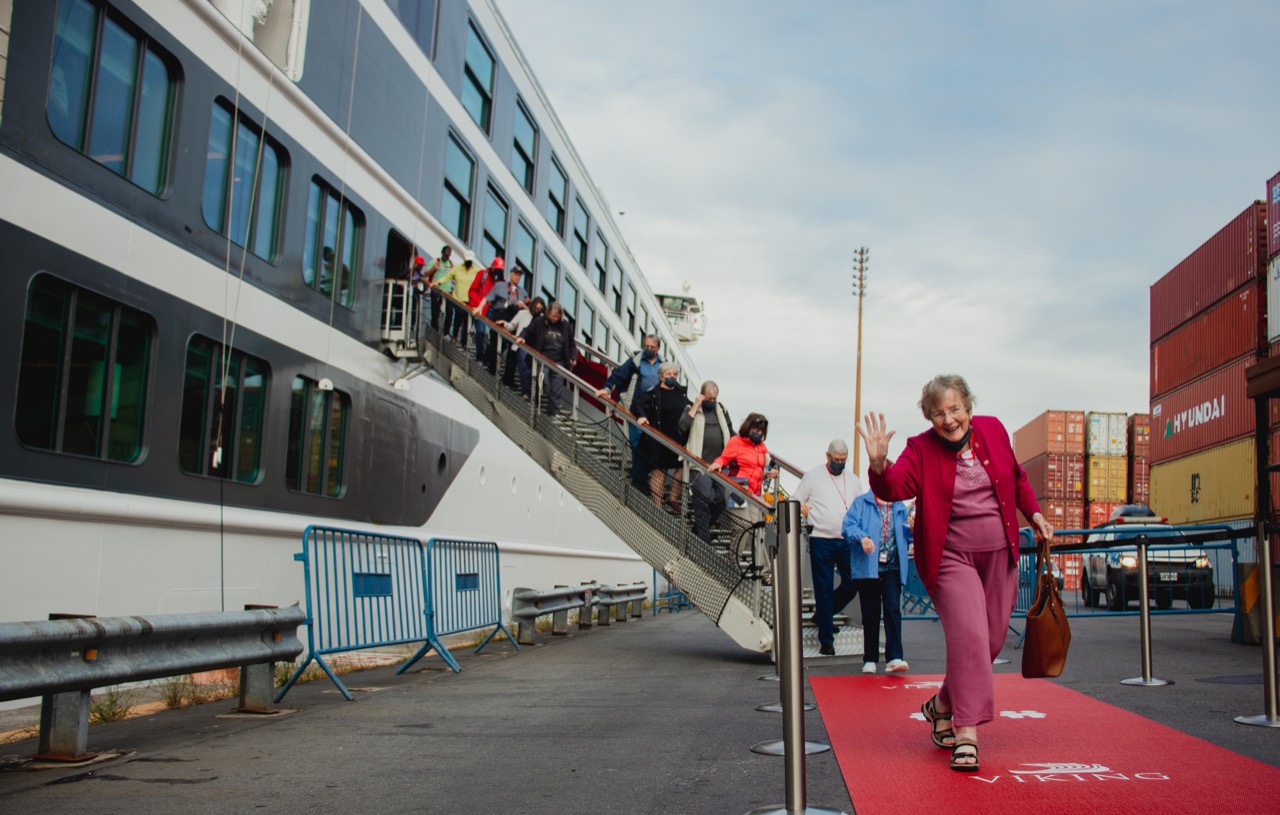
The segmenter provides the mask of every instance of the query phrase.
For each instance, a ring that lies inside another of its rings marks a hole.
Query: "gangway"
[[[403,281],[387,280],[382,335],[388,351],[406,361],[406,379],[429,367],[445,379],[469,402],[647,562],[681,590],[692,605],[702,611],[741,646],[761,653],[773,648],[773,595],[767,553],[777,534],[771,506],[718,473],[710,473],[730,503],[702,538],[695,533],[694,514],[714,511],[690,491],[691,478],[706,470],[706,463],[688,456],[678,444],[648,426],[640,429],[657,443],[680,452],[686,461],[679,508],[655,505],[648,492],[633,485],[628,474],[632,452],[627,437],[632,415],[622,407],[594,396],[597,386],[559,367],[536,351],[520,346],[530,368],[525,376],[507,366],[514,337],[489,320],[446,303],[467,320],[465,337],[473,344],[472,323],[482,321],[488,330],[488,342],[498,342],[498,350],[488,365],[430,321],[427,304],[414,302],[417,296]],[[564,410],[553,416],[547,415],[544,373],[562,376]],[[412,325],[402,315],[422,315]]]

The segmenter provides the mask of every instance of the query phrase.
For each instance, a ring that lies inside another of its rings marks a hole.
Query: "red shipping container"
[[[1089,528],[1094,528],[1110,520],[1113,510],[1117,507],[1122,505],[1121,502],[1101,501],[1094,501],[1087,504],[1087,519]]]
[[[1083,501],[1084,471],[1084,456],[1052,453],[1048,453],[1022,463],[1022,467],[1026,471],[1031,487],[1036,495],[1053,499],[1077,501]]]
[[[1128,503],[1149,506],[1150,494],[1150,463],[1148,457],[1134,457],[1130,458],[1128,489]]]
[[[1047,453],[1078,455],[1083,455],[1085,444],[1085,416],[1083,411],[1048,410],[1039,415],[1013,433],[1013,445],[1016,458],[1021,463]]]
[[[1036,499],[1041,508],[1042,513],[1056,531],[1068,529],[1075,530],[1086,528],[1084,524],[1084,503],[1080,501],[1069,501],[1057,499],[1052,499],[1041,496]],[[1030,526],[1029,520],[1019,512],[1020,526]],[[1079,540],[1065,540],[1061,543],[1080,542]]]
[[[1150,454],[1150,414],[1142,413],[1129,415],[1127,422],[1127,449],[1130,457],[1139,457],[1148,458]]]
[[[1250,354],[1151,403],[1151,450],[1150,463],[1154,465],[1230,441],[1252,433],[1255,425],[1254,403],[1245,396],[1245,369],[1256,362],[1256,355]]]
[[[1267,327],[1265,321],[1265,276],[1248,283],[1222,301],[1178,328],[1152,345],[1150,355],[1150,394],[1152,398],[1169,392],[1243,355],[1266,348]]]
[[[1252,279],[1265,279],[1263,272],[1267,255],[1266,205],[1260,201],[1249,205],[1244,211],[1152,285],[1150,289],[1150,338],[1153,343],[1179,327]]]
[[[1268,257],[1280,254],[1280,173],[1268,180],[1267,186],[1268,222],[1270,226],[1269,248]]]

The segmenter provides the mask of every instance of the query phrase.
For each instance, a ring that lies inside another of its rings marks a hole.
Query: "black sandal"
[[[955,771],[962,772],[975,772],[979,771],[978,748],[977,742],[962,740],[956,742],[953,748],[950,763],[950,768]],[[971,759],[973,763],[959,763]]]
[[[935,720],[949,722],[952,718],[952,712],[941,712],[937,710],[936,695],[926,701],[922,706],[921,710],[926,719],[931,725],[931,738],[935,746],[941,749],[952,749],[956,746],[954,728],[949,726],[943,729],[938,729],[934,726]]]

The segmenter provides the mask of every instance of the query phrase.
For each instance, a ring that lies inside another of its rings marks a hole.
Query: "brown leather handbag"
[[[1070,628],[1062,598],[1050,566],[1048,540],[1042,540],[1037,547],[1035,576],[1036,587],[1033,601],[1027,613],[1023,646],[1022,675],[1027,678],[1058,677],[1064,668],[1071,637]]]

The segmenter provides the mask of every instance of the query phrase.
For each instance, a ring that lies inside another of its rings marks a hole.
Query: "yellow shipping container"
[[[1085,500],[1090,502],[1095,501],[1122,502],[1126,500],[1128,489],[1128,460],[1126,456],[1091,456],[1086,458],[1086,485]]]
[[[1250,437],[1232,442],[1175,460],[1154,465],[1150,469],[1150,506],[1156,514],[1166,516],[1170,523],[1191,523],[1232,520],[1252,517],[1255,507],[1254,439]]]

